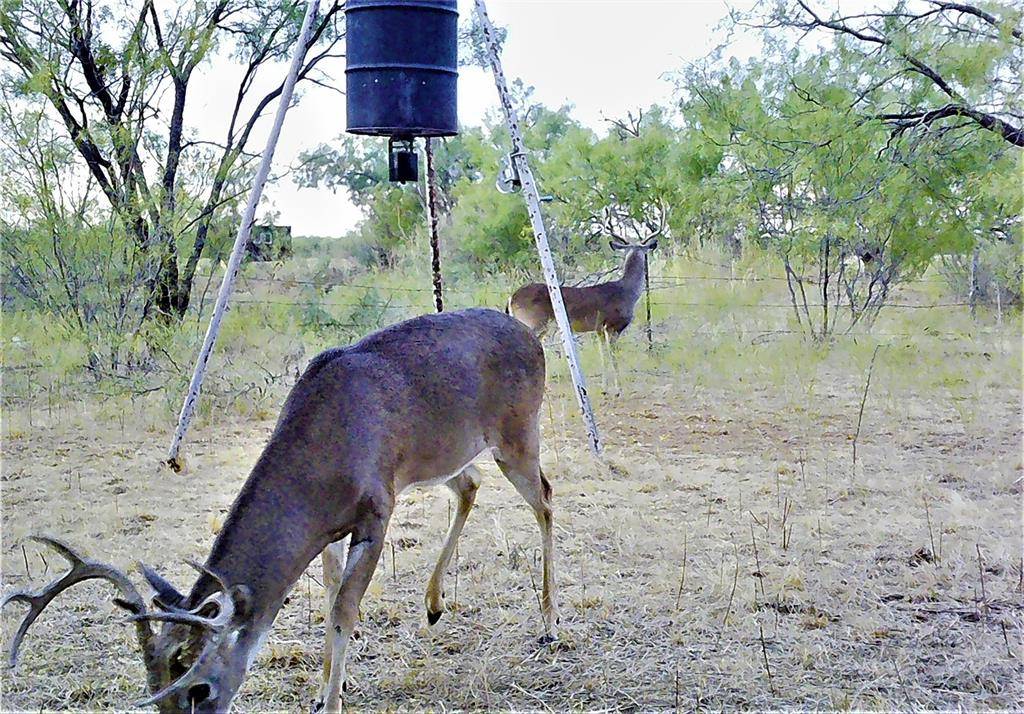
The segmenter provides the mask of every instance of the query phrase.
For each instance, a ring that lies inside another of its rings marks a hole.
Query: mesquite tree
[[[714,55],[678,75],[682,113],[688,126],[724,150],[720,170],[709,182],[748,228],[748,239],[760,243],[779,256],[787,279],[796,323],[817,340],[874,320],[896,284],[923,272],[938,255],[969,253],[978,242],[1010,239],[1019,223],[1021,196],[1013,189],[1019,135],[1013,122],[1019,117],[1019,77],[1009,72],[1021,47],[1013,12],[981,17],[946,3],[897,2],[893,8],[846,16],[820,14],[807,2],[765,4],[747,16],[734,16],[734,22],[763,29],[764,53],[746,64]],[[940,111],[955,94],[957,111]],[[817,46],[810,41],[820,32],[829,32]]]
[[[107,218],[132,242],[143,284],[139,302],[140,320],[156,316],[169,320],[180,319],[189,306],[196,269],[219,215],[232,207],[243,188],[238,182],[251,163],[250,142],[255,126],[281,94],[280,82],[267,91],[256,91],[262,76],[279,70],[271,65],[287,56],[301,25],[303,3],[290,0],[259,2],[240,0],[193,1],[182,5],[148,0],[121,3],[99,0],[1,0],[0,5],[0,78],[5,99],[5,124],[19,124],[28,115],[55,126],[85,172],[85,180],[101,199],[79,217],[85,224],[102,225]],[[203,136],[187,123],[190,88],[214,59],[233,58],[233,104],[219,136]],[[343,2],[324,3],[300,80],[321,82],[317,71],[326,60],[338,57]],[[9,204],[4,207],[6,253],[18,253],[11,231],[31,229],[20,211]],[[6,159],[26,163],[21,169],[42,178],[40,167],[32,165],[31,152],[9,151]],[[54,254],[76,226],[53,226]],[[52,205],[67,210],[52,190]],[[52,221],[59,223],[60,215],[50,210]]]
[[[997,2],[954,2],[946,0],[900,0],[891,7],[849,12],[819,8],[814,0],[797,0],[771,4],[766,12],[757,12],[749,17],[736,16],[738,22],[775,32],[793,29],[806,41],[828,36],[855,78],[851,108],[867,117],[883,120],[895,136],[910,132],[950,130],[967,123],[992,133],[1015,146],[1024,146],[1024,100],[1020,70],[1024,48],[1024,35],[1020,26],[1023,13],[1020,4]]]

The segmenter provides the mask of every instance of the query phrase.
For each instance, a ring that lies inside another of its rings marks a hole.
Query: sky
[[[574,117],[601,133],[606,130],[605,118],[617,118],[655,103],[666,103],[671,97],[672,85],[662,76],[708,54],[722,37],[714,28],[728,12],[727,0],[488,0],[487,7],[492,21],[509,29],[502,58],[506,76],[535,87],[535,100],[551,106],[574,105]],[[295,235],[339,236],[355,226],[361,215],[342,192],[298,187],[285,175],[268,185],[257,218],[272,210],[278,212],[278,223],[291,226]],[[290,109],[276,150],[272,175],[287,174],[302,152],[332,141],[344,131],[345,113],[344,97],[337,92],[307,84],[297,105]],[[204,135],[222,135],[241,68],[219,59],[196,84],[191,100],[192,124]],[[459,121],[465,125],[479,124],[487,111],[497,107],[497,95],[491,71],[473,67],[461,67],[458,86]],[[251,138],[250,150],[261,152],[272,118],[272,111]],[[265,69],[263,80],[265,88],[282,79],[287,68],[282,64]],[[332,84],[344,88],[344,61],[331,65]],[[459,0],[460,20],[470,17],[472,0]]]

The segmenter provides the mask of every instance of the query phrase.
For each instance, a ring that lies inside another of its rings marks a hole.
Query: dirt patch
[[[605,465],[587,456],[571,397],[556,383],[544,424],[544,464],[555,490],[563,630],[557,647],[538,645],[541,625],[533,583],[539,580],[539,537],[529,510],[492,464],[446,582],[449,610],[433,629],[425,626],[422,592],[445,531],[447,490],[415,491],[404,497],[392,521],[389,542],[363,605],[359,639],[352,646],[345,704],[354,709],[631,709],[698,708],[1017,709],[1023,707],[1019,385],[979,386],[987,419],[965,424],[941,394],[901,399],[899,408],[870,408],[861,430],[857,465],[851,459],[861,381],[837,377],[824,399],[795,408],[793,397],[769,388],[691,389],[681,375],[632,373],[624,396],[596,404],[608,451]],[[217,528],[273,426],[269,419],[197,428],[189,444],[190,471],[178,477],[160,466],[172,420],[139,412],[122,426],[80,405],[50,419],[13,412],[6,419],[3,468],[4,589],[55,577],[55,557],[15,543],[28,532],[51,532],[124,567],[141,558],[184,587],[191,581],[186,559],[202,560]],[[82,585],[64,595],[32,629],[18,671],[4,675],[3,710],[123,708],[142,694],[143,676],[132,634],[100,585]],[[320,564],[298,581],[239,697],[239,711],[305,709],[317,690],[323,634]],[[7,638],[17,622],[13,606],[3,619]]]

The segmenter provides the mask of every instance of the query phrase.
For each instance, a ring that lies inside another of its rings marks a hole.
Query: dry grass
[[[670,341],[651,358],[635,343],[624,351],[626,393],[619,400],[598,396],[596,407],[607,445],[607,461],[598,464],[585,452],[575,408],[556,362],[544,425],[544,463],[556,491],[562,628],[557,647],[537,644],[541,626],[534,583],[539,581],[539,540],[533,517],[492,465],[446,582],[449,610],[435,628],[425,626],[422,593],[448,518],[447,490],[413,491],[401,499],[382,561],[363,605],[360,636],[352,649],[346,706],[363,709],[651,710],[656,709],[913,709],[1018,710],[1024,706],[1022,635],[1020,352],[1012,325],[998,343],[895,342],[880,353],[859,436],[856,468],[851,450],[872,342],[819,355],[782,341],[729,348],[715,337],[686,349]],[[203,559],[215,528],[271,430],[273,413],[202,420],[190,438],[190,473],[174,477],[160,465],[172,424],[165,407],[117,400],[98,406],[81,404],[8,411],[3,428],[3,586],[33,584],[55,576],[55,558],[16,544],[27,532],[49,531],[123,566],[142,558],[185,586],[188,558]],[[143,692],[142,672],[132,636],[98,584],[70,591],[39,621],[26,642],[17,673],[4,672],[0,709],[123,709]],[[297,584],[238,700],[240,711],[305,710],[316,691],[323,634],[319,562]],[[7,638],[17,619],[12,611],[3,618]]]

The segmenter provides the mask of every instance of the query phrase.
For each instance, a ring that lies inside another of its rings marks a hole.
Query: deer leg
[[[500,469],[532,508],[541,533],[543,561],[542,566],[542,590],[541,607],[545,630],[543,640],[549,642],[557,639],[558,610],[557,605],[557,591],[554,570],[553,522],[551,504],[552,490],[550,484],[542,472],[537,454],[519,458],[510,458],[510,454],[502,449],[501,458],[495,459]]]
[[[613,334],[605,330],[603,333],[607,348],[614,384],[614,395],[618,397],[621,393],[621,389],[619,376],[619,372],[615,356],[615,346],[617,343],[618,333]]]
[[[458,499],[456,515],[451,523],[440,555],[427,586],[425,598],[428,623],[433,626],[440,618],[444,608],[443,577],[457,545],[458,540],[470,512],[475,502],[476,494],[481,482],[481,474],[474,466],[469,465],[460,474],[446,483]]]
[[[607,344],[606,335],[607,333],[603,330],[598,331],[598,345],[601,365],[602,379],[602,390],[606,393],[608,388],[607,367],[605,353]]]
[[[324,611],[327,635],[324,642],[322,685],[319,701],[323,701],[323,697],[330,674],[333,650],[329,633],[334,630],[333,613],[333,606],[341,587],[343,574],[346,562],[346,553],[348,546],[348,538],[329,544],[321,554],[323,569],[324,585],[326,589],[325,607]]]
[[[347,558],[337,591],[330,606],[329,629],[326,634],[327,644],[331,651],[328,675],[322,690],[322,696],[314,707],[315,711],[323,710],[328,714],[336,714],[340,709],[341,688],[345,677],[345,660],[347,645],[357,622],[361,598],[369,584],[382,551],[388,518],[391,510],[389,505],[386,510],[379,508],[376,513],[357,525],[351,534]]]

